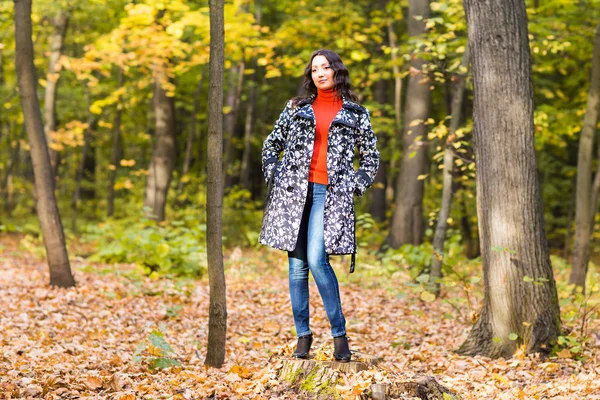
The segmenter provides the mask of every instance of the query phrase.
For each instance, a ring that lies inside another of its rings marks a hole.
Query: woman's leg
[[[334,271],[329,262],[329,258],[325,251],[324,236],[324,209],[326,189],[326,185],[314,184],[307,236],[307,255],[308,265],[317,285],[320,294],[329,320],[331,325],[331,332],[333,337],[345,336],[346,332],[345,326],[346,322],[342,310],[339,288],[337,278]]]
[[[305,336],[311,334],[309,323],[309,288],[308,284],[309,270],[307,259],[307,237],[308,221],[311,210],[312,196],[312,184],[309,184],[308,194],[302,218],[296,247],[294,251],[288,252],[289,272],[289,288],[294,320],[297,336]]]

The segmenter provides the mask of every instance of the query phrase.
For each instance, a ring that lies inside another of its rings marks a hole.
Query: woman
[[[379,154],[368,111],[357,103],[357,97],[351,88],[348,71],[337,53],[329,50],[318,50],[312,54],[304,73],[305,78],[303,86],[308,94],[289,101],[263,145],[262,154],[263,172],[269,186],[259,243],[288,251],[290,296],[298,341],[293,357],[307,358],[313,339],[309,324],[309,300],[308,275],[310,270],[316,282],[329,320],[334,341],[334,356],[337,361],[348,362],[351,358],[336,275],[329,262],[329,254],[353,254],[350,272],[354,270],[354,256],[356,249],[353,193],[361,196],[372,183],[378,168]],[[360,164],[358,171],[353,170],[354,147],[359,148]],[[281,151],[284,156],[279,160]]]

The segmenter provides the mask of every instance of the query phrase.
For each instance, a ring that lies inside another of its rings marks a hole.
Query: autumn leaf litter
[[[135,267],[130,265],[91,265],[81,258],[72,263],[78,286],[72,289],[48,288],[47,264],[16,251],[5,251],[0,258],[0,326],[3,332],[0,342],[0,398],[29,398],[68,399],[83,398],[128,400],[158,398],[195,399],[214,398],[294,399],[298,394],[276,375],[293,349],[294,339],[283,253],[262,250],[230,253],[226,268],[228,320],[226,364],[220,369],[205,367],[209,293],[207,280],[187,281],[149,278],[134,274]],[[517,353],[512,359],[491,360],[484,357],[462,357],[453,353],[465,338],[469,328],[457,318],[447,318],[455,312],[448,303],[419,301],[418,295],[395,296],[388,285],[379,285],[380,277],[369,277],[353,282],[342,277],[340,288],[352,349],[384,358],[379,367],[357,373],[338,373],[337,392],[342,398],[353,399],[374,383],[386,383],[408,379],[418,375],[430,375],[465,399],[600,399],[600,389],[598,341],[585,349],[585,362],[567,358],[542,359]],[[132,357],[140,343],[147,343],[152,332],[161,332],[174,353],[171,357],[181,366],[151,370],[148,363],[156,349],[150,349],[138,364],[132,362]],[[331,354],[329,327],[316,287],[311,281],[311,323],[315,338],[312,353]],[[338,275],[346,274],[347,263],[334,262]],[[396,285],[403,286],[403,279],[397,279]]]

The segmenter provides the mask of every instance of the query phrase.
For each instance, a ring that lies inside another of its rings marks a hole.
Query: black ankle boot
[[[346,335],[338,337],[334,337],[334,357],[336,361],[343,362],[349,362],[351,359],[351,353],[349,347],[347,336]]]
[[[297,344],[296,349],[293,354],[293,358],[302,358],[302,359],[307,357],[311,347],[313,340],[313,334],[298,337],[298,341]]]

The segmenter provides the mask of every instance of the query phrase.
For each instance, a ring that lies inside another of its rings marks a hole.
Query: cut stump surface
[[[279,375],[280,379],[286,382],[293,388],[306,397],[321,400],[339,398],[336,388],[339,373],[354,373],[374,368],[382,360],[375,356],[353,353],[354,358],[360,360],[343,363],[335,361],[319,361],[311,359],[284,359]],[[424,400],[459,400],[459,396],[437,382],[434,377],[419,375],[405,381],[395,381],[388,384],[372,384],[360,398],[383,400],[393,398],[416,398]]]

